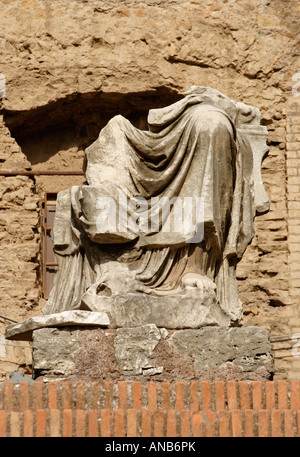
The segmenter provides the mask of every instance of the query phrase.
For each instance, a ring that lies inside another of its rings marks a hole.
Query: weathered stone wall
[[[33,180],[26,176],[0,176],[0,255],[1,271],[0,286],[1,296],[0,315],[19,322],[31,315],[31,311],[36,309],[40,295],[38,282],[39,260],[39,225],[38,198],[35,192],[35,185]],[[0,332],[2,337],[0,341],[0,378],[22,366],[26,369],[31,364],[31,352],[26,343],[17,347],[11,342],[5,342],[4,338],[5,324],[12,323],[0,317]],[[11,136],[9,131],[3,122],[3,116],[0,116],[0,163],[5,165],[6,170],[23,169],[30,167],[30,163],[26,159],[19,146]]]
[[[99,130],[113,115],[122,113],[136,125],[143,127],[148,109],[173,103],[191,85],[212,86],[232,98],[258,107],[262,113],[262,123],[268,127],[270,152],[263,164],[263,179],[271,201],[270,213],[256,219],[256,235],[238,269],[240,297],[244,304],[245,325],[258,325],[267,328],[273,336],[300,332],[299,309],[299,269],[297,265],[299,253],[298,225],[299,158],[299,117],[291,115],[298,100],[293,77],[299,70],[299,2],[292,0],[216,0],[164,1],[36,0],[0,0],[0,28],[1,72],[6,77],[6,95],[1,99],[0,134],[0,171],[78,171],[82,169],[83,150],[98,134]],[[0,283],[0,315],[18,321],[40,313],[44,300],[41,294],[42,218],[42,204],[45,192],[55,192],[82,182],[82,176],[7,176],[0,175],[0,252],[1,260]],[[275,368],[277,378],[300,378],[300,359],[292,355],[293,340],[274,344]],[[25,353],[28,349],[5,346],[1,342],[0,379],[18,367],[25,371],[30,369]],[[0,334],[9,322],[0,317]]]

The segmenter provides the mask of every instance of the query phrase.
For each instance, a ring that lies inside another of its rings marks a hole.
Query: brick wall
[[[292,97],[287,104],[287,109],[286,160],[287,189],[288,211],[288,233],[289,255],[290,283],[290,293],[298,306],[290,320],[290,327],[293,332],[300,332],[299,309],[300,283],[300,192],[300,97]]]
[[[281,437],[300,436],[300,381],[256,381],[218,381],[212,382],[206,381],[186,383],[126,382],[53,382],[44,383],[36,381],[33,385],[23,381],[18,385],[8,381],[0,386],[0,437],[171,437],[199,437],[203,436],[230,437]]]
[[[39,199],[35,192],[34,181],[27,176],[1,176],[2,171],[26,170],[30,165],[26,157],[6,126],[1,115],[0,120],[0,266],[0,380],[9,373],[18,370],[20,366],[25,367],[31,365],[31,353],[30,344],[14,345],[10,342],[5,342],[4,336],[5,328],[10,322],[2,318],[2,316],[21,322],[27,318],[36,315],[39,296],[39,281],[38,277],[39,259],[39,239],[40,235],[39,220]]]
[[[289,331],[294,337],[294,344],[297,340],[297,348],[300,342],[296,337],[300,335],[300,308],[299,304],[300,290],[300,97],[293,96],[287,102],[286,129],[286,173],[287,203],[288,215],[287,219],[288,229],[288,238],[289,256],[288,260],[289,272],[289,291],[293,305],[289,307],[289,317],[288,321]],[[286,368],[289,372],[290,379],[299,379],[300,367],[300,357],[293,357],[293,361],[290,356],[285,358],[285,362]],[[278,357],[278,352],[275,351],[274,356]]]

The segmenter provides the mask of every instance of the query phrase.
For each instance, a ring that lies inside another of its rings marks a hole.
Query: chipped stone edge
[[[74,326],[86,326],[105,327],[109,327],[110,323],[109,316],[104,312],[94,312],[79,310],[74,310],[70,311],[66,311],[59,313],[33,317],[26,320],[20,323],[8,326],[5,331],[5,338],[11,340],[32,341],[32,335],[33,331],[39,329],[47,327]]]

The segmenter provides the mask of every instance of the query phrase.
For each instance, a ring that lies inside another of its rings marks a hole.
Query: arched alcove
[[[31,165],[31,170],[26,172],[30,174],[35,184],[32,188],[35,197],[39,199],[39,215],[40,225],[35,230],[40,232],[39,243],[39,254],[37,260],[40,266],[37,272],[37,278],[44,296],[46,299],[52,286],[56,266],[50,234],[55,210],[55,201],[57,192],[75,185],[81,184],[84,180],[83,169],[84,149],[97,139],[101,130],[112,117],[120,114],[127,118],[133,125],[141,129],[147,129],[147,116],[150,109],[167,106],[179,100],[183,96],[176,92],[162,87],[150,91],[131,93],[76,93],[31,110],[23,111],[4,111],[4,121],[12,136],[17,142],[26,158]],[[14,172],[18,174],[17,163]]]
[[[167,106],[183,97],[176,92],[165,88],[158,88],[152,91],[132,93],[76,93],[43,106],[27,111],[5,111],[4,120],[10,131],[31,164],[33,170],[52,169],[57,171],[81,169],[84,149],[92,143],[98,136],[100,131],[113,116],[120,114],[127,118],[137,127],[143,129],[147,128],[146,121],[149,109]]]

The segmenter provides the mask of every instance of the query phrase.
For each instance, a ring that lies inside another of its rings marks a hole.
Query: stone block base
[[[273,361],[268,331],[258,327],[247,327],[243,328],[233,327],[207,327],[200,329],[174,330],[158,328],[152,323],[140,327],[113,329],[94,328],[79,326],[37,329],[33,331],[33,368],[34,378],[63,379],[92,381],[130,379],[134,380],[179,381],[187,381],[197,379],[222,380],[258,380],[271,379],[273,372]]]

